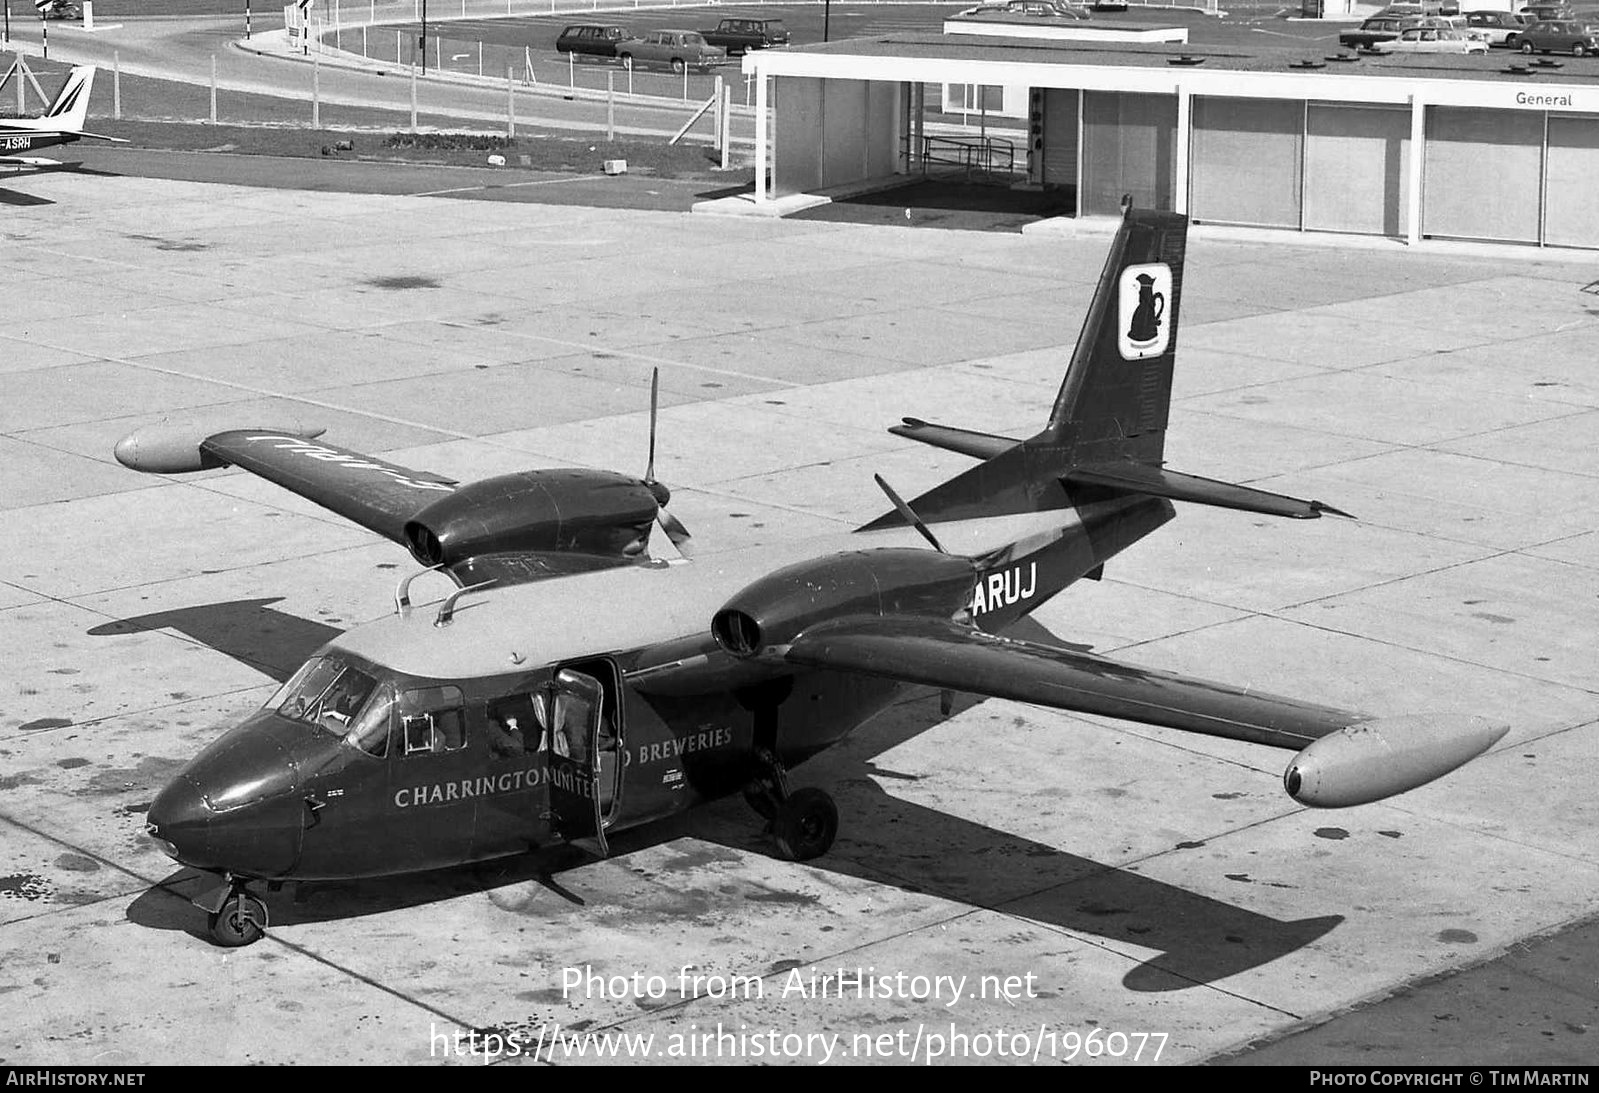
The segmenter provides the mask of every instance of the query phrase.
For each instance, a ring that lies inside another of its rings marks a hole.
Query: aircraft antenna
[[[421,570],[412,572],[401,578],[395,592],[395,605],[396,613],[403,617],[408,615],[411,605],[409,591],[411,583],[418,577],[426,573],[438,571],[444,567],[440,564]]]
[[[874,474],[874,479],[879,487],[883,490],[905,521],[912,526],[940,553],[948,553],[922,520],[887,482],[881,475]]]
[[[442,604],[433,624],[437,627],[447,625],[452,621],[455,607],[459,599],[467,593],[483,589],[494,583],[493,579],[460,588],[451,593]]]

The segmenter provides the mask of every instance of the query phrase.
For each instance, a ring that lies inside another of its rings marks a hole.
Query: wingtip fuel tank
[[[1284,773],[1284,785],[1289,795],[1304,805],[1321,808],[1338,808],[1368,803],[1421,786],[1453,770],[1481,754],[1504,736],[1509,727],[1477,717],[1450,717],[1442,715],[1412,715],[1361,722],[1316,740],[1297,754]]]
[[[204,451],[201,446],[210,436],[223,430],[214,427],[208,428],[189,423],[163,422],[141,428],[123,438],[115,445],[114,456],[121,464],[131,469],[152,474],[176,474],[216,468],[226,465],[224,461]],[[324,427],[292,422],[286,427],[260,427],[260,431],[312,438],[322,435],[326,431]]]

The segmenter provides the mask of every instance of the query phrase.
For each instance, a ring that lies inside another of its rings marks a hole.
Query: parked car
[[[624,65],[656,64],[669,65],[673,72],[680,73],[691,67],[703,70],[724,62],[727,55],[723,49],[709,44],[699,32],[690,30],[658,30],[649,32],[642,36],[625,39],[617,44],[617,55]]]
[[[1451,16],[1459,14],[1460,9],[1458,0],[1395,0],[1378,15],[1393,16],[1417,15],[1430,16]]]
[[[1516,13],[1522,15],[1528,23],[1552,20],[1569,20],[1574,17],[1574,13],[1568,4],[1560,0],[1550,0],[1550,2],[1537,2],[1518,9]]]
[[[1006,2],[986,4],[966,9],[958,13],[959,17],[967,18],[1005,20],[1040,20],[1047,21],[1070,20],[1086,20],[1092,18],[1088,8],[1058,0],[1006,0]]]
[[[1473,11],[1465,14],[1466,25],[1468,29],[1482,32],[1490,45],[1501,45],[1515,47],[1520,33],[1528,25],[1528,21],[1521,16],[1505,11]]]
[[[700,32],[709,45],[722,47],[730,57],[742,55],[749,50],[786,46],[790,41],[790,34],[780,19],[723,18],[714,29]]]
[[[1346,48],[1371,48],[1399,39],[1402,30],[1421,27],[1445,27],[1449,25],[1441,16],[1404,15],[1379,15],[1368,18],[1358,28],[1341,32],[1339,36],[1340,45]]]
[[[79,5],[68,0],[55,0],[37,8],[41,18],[51,20],[77,20],[82,18],[82,12]]]
[[[1599,26],[1567,20],[1544,20],[1533,23],[1522,31],[1518,40],[1518,47],[1522,53],[1570,52],[1574,57],[1599,52]]]
[[[557,38],[556,47],[558,52],[614,58],[616,54],[616,43],[628,37],[628,32],[619,25],[579,24],[565,27]]]
[[[1422,27],[1403,30],[1398,39],[1374,47],[1384,52],[1409,53],[1443,53],[1466,54],[1470,53],[1487,54],[1489,46],[1483,39],[1472,37],[1462,30],[1446,27],[1442,28]]]

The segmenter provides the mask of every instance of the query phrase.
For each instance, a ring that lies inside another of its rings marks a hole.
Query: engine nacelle
[[[978,573],[972,560],[922,549],[886,548],[838,554],[785,567],[747,586],[727,602],[712,618],[712,633],[718,644],[732,656],[751,657],[790,645],[797,635],[813,624],[844,616],[904,614],[949,618],[969,604]]]
[[[1439,715],[1417,715],[1365,721],[1318,739],[1299,752],[1284,773],[1284,785],[1289,795],[1306,806],[1333,808],[1364,804],[1418,787],[1468,762],[1503,737],[1509,728],[1477,717],[1450,718]]]
[[[643,554],[652,524],[668,495],[664,487],[615,473],[581,469],[547,469],[508,474],[470,483],[430,504],[404,526],[405,543],[421,564],[451,566],[478,555],[508,552],[558,551],[629,558]]]

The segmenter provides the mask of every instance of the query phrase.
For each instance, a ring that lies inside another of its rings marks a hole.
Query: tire
[[[793,793],[779,807],[773,821],[773,837],[780,855],[791,861],[806,861],[826,853],[836,838],[838,823],[837,808],[831,797],[820,789],[805,787]]]
[[[674,74],[680,74],[684,72],[686,68],[686,62],[681,58],[673,58],[671,62],[671,68]]]
[[[268,921],[266,907],[261,901],[246,893],[236,893],[229,896],[219,911],[208,916],[208,925],[212,937],[220,946],[232,948],[251,944],[263,937]]]
[[[1573,57],[1583,57],[1586,52],[1585,47],[1580,43],[1575,43],[1572,48],[1571,53]]]
[[[1521,53],[1529,55],[1534,52],[1534,47],[1530,42],[1524,41],[1520,41],[1518,48]]]

